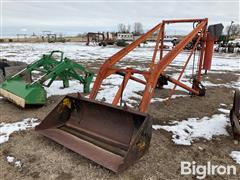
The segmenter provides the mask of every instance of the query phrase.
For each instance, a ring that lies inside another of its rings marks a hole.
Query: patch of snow
[[[50,87],[44,87],[47,93],[47,97],[49,97],[55,95],[65,95],[71,93],[82,93],[83,91],[83,84],[76,80],[70,80],[69,83],[69,87],[67,88],[63,88],[63,82],[60,80],[55,80],[51,85]],[[111,103],[119,87],[122,82],[122,77],[118,75],[112,75],[109,77],[103,82],[102,87],[97,96],[97,99],[100,100],[104,97],[107,100],[105,101]],[[139,83],[132,80],[129,80],[127,85],[124,90],[123,96],[123,100],[129,103],[130,103],[130,97],[134,97],[138,99],[142,97],[136,92],[143,91],[145,87],[144,85]],[[202,83],[206,86],[214,86],[235,87],[239,85],[235,84],[215,84],[208,82],[206,82]],[[169,98],[154,98],[150,101],[152,102],[156,102],[154,101],[162,102],[167,100]],[[172,89],[174,85],[175,84],[169,83],[163,87],[166,89]],[[173,95],[171,99],[174,99],[178,97],[185,97],[189,95]],[[176,90],[185,91],[183,92],[188,92],[188,91],[177,86]],[[190,87],[191,87],[191,83],[185,81],[184,83]],[[143,79],[140,75],[138,78]],[[93,86],[93,83],[90,85]],[[174,75],[171,77],[175,77]]]
[[[111,103],[113,100],[121,84],[123,79],[121,76],[117,75],[112,75],[106,79],[103,83],[102,88],[97,95],[96,99],[99,100],[100,100],[104,98],[107,101],[105,102]],[[132,80],[129,80],[126,87],[125,88],[123,94],[123,101],[127,103],[127,105],[131,106],[131,103],[137,102],[135,100],[131,99],[133,97],[137,99],[139,99],[142,97],[136,92],[143,91],[145,87],[145,86],[139,83]],[[140,76],[137,78],[141,78],[141,76]],[[137,77],[136,75],[135,77]]]
[[[233,159],[235,161],[236,161],[237,164],[240,164],[240,151],[232,151],[230,155]]]
[[[173,124],[168,126],[164,125],[153,125],[153,129],[158,130],[158,129],[162,129],[173,133],[172,137],[172,141],[176,144],[181,145],[191,145],[195,139],[196,140],[202,138],[209,140],[210,140],[214,137],[212,136],[223,135],[228,135],[228,133],[225,128],[229,123],[229,118],[224,114],[216,114],[209,118],[210,117],[204,117],[200,119],[198,118],[189,118],[180,122],[175,121],[170,124]]]
[[[15,166],[19,168],[23,167],[22,166],[22,164],[20,160],[19,160],[15,162]]]
[[[110,57],[122,48],[115,46],[99,47],[101,46],[86,46],[85,43],[73,42],[67,42],[65,43],[24,43],[24,47],[21,43],[7,43],[1,44],[1,54],[2,58],[6,58],[11,61],[18,61],[25,62],[29,64],[38,59],[44,54],[48,53],[53,50],[60,50],[65,52],[65,56],[76,61],[93,62],[99,61],[100,62]],[[215,54],[212,60],[212,64],[211,69],[214,71],[238,71],[240,63],[238,55],[234,56],[228,57],[228,54],[217,55]],[[148,61],[151,62],[151,58],[154,50],[154,43],[148,42],[148,44],[144,45],[135,49],[127,55],[124,59],[134,58],[137,62],[144,62]],[[176,66],[183,66],[184,61],[188,58],[189,52],[184,51],[176,57],[172,64]],[[193,63],[189,62],[187,69],[191,70],[193,67]],[[164,54],[170,51],[164,50]],[[198,55],[196,55],[196,59],[198,59]],[[191,71],[189,71],[189,72],[191,75]]]
[[[226,107],[227,105],[223,103],[220,103],[220,106]]]
[[[7,161],[10,163],[14,162],[15,157],[11,156],[7,156]]]
[[[30,63],[41,58],[42,54],[47,54],[53,50],[59,50],[63,51],[65,56],[73,60],[73,61],[85,64],[93,63],[102,64],[106,59],[110,57],[121,49],[120,47],[112,46],[103,47],[97,46],[86,46],[85,43],[67,42],[65,43],[24,43],[24,47],[21,43],[7,43],[1,44],[1,56],[11,61],[18,61]],[[129,66],[129,61],[133,61],[135,65],[130,65],[133,67],[142,70],[149,70],[141,64],[145,64],[150,63],[152,58],[155,43],[149,42],[147,44],[135,49],[127,55],[119,65],[125,67]],[[239,57],[228,57],[221,55],[223,56],[214,56],[212,62],[212,69],[211,73],[217,73],[227,71],[239,71]],[[52,85],[48,88],[45,88],[47,92],[47,96],[49,97],[53,95],[63,95],[71,93],[83,92],[83,85],[78,82],[73,80],[74,81],[70,81],[70,87],[63,89],[62,86],[62,81],[54,81]],[[105,98],[107,102],[111,102],[122,80],[122,77],[113,76],[107,80],[98,94],[97,99]],[[142,91],[144,89],[144,85],[135,82],[131,80],[129,80],[123,96],[125,102],[130,104],[135,100],[129,100],[130,96],[137,99],[142,98],[136,92]],[[184,51],[176,57],[167,69],[173,71],[180,72],[181,68],[188,57],[189,53]],[[193,63],[189,61],[189,64],[185,71],[181,80],[188,86],[192,87],[192,85],[186,76],[190,77],[192,73]],[[230,88],[239,87],[240,83],[238,82],[232,82],[228,84],[214,84],[206,81],[203,85],[210,86],[222,86]],[[170,83],[163,88],[169,89],[173,88],[174,84]],[[180,73],[174,73],[171,77],[177,79]],[[178,86],[177,86],[176,90],[187,92],[186,90]],[[170,51],[164,50],[164,54]],[[198,59],[198,55],[196,55],[196,59]],[[137,77],[143,79],[143,77]]]
[[[15,157],[11,156],[7,156],[6,160],[7,158],[7,160],[10,164],[14,164],[15,167],[20,168],[22,167],[22,162],[21,161],[16,159]]]
[[[239,88],[240,86],[240,82],[238,81],[239,82],[235,82],[220,84],[215,84],[208,81],[204,81],[201,83],[205,86],[210,87],[219,87],[234,88]]]
[[[168,98],[153,98],[152,97],[151,102],[163,102],[168,100]],[[172,95],[171,99],[175,99],[179,97],[186,97],[189,95],[184,95],[179,94],[175,95]]]
[[[106,102],[111,103],[113,100],[123,80],[123,79],[121,76],[117,75],[111,75],[105,80],[104,80],[101,88],[96,98],[97,100],[101,100],[104,99],[105,101]],[[125,88],[123,94],[123,101],[127,103],[127,105],[132,107],[131,103],[137,103],[137,101],[139,98],[140,100],[142,96],[137,93],[140,92],[144,90],[145,86],[145,85],[142,84],[132,80],[129,80],[126,87]],[[169,98],[154,98],[150,101],[153,102],[158,101],[160,102],[165,101]],[[174,95],[173,94],[172,99],[174,99],[178,97],[185,97],[189,95]],[[170,89],[174,86],[170,83],[168,85],[163,88]],[[138,79],[144,80],[144,77],[140,75],[135,75],[135,77],[140,78]]]
[[[12,134],[14,132],[26,130],[32,128],[33,128],[39,124],[38,119],[32,118],[27,118],[23,120],[24,121],[13,123],[0,123],[0,144],[1,144],[8,141],[9,139],[10,134]]]
[[[230,110],[221,108],[220,108],[217,110],[223,113],[229,114],[230,112]]]
[[[44,87],[47,93],[47,97],[49,97],[55,95],[64,95],[72,93],[76,93],[79,92],[79,93],[83,92],[83,83],[82,85],[79,81],[75,80],[70,80],[69,83],[69,87],[67,88],[63,88],[63,82],[59,80],[55,80],[55,82],[54,80],[50,87]]]
[[[104,101],[110,103],[112,102],[119,87],[117,86],[112,86],[114,87],[110,86],[105,86],[102,90],[101,89],[97,95],[96,99],[102,101],[100,100],[104,99]]]

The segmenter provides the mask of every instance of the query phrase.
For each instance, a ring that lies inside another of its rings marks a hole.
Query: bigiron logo
[[[208,163],[205,165],[200,165],[198,164],[194,161],[190,162],[186,161],[182,161],[181,164],[181,175],[196,175],[196,178],[201,179],[203,179],[207,177],[205,176],[223,175],[235,175],[236,177],[237,173],[236,166],[232,165],[214,165],[210,162],[206,162]]]

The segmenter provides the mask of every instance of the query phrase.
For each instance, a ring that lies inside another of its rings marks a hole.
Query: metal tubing
[[[199,92],[191,88],[179,81],[173,78],[169,77],[168,76],[168,80],[173,83],[183,88],[184,89],[189,90],[187,91],[191,92],[196,95],[199,95]]]
[[[173,49],[161,59],[157,65],[158,66],[154,69],[149,78],[149,80],[144,91],[142,100],[140,106],[140,110],[141,112],[145,112],[146,111],[149,104],[158,80],[158,78],[163,71],[174,59],[184,48],[196,35],[198,32],[204,28],[207,22],[208,21],[203,21],[191,32]]]
[[[164,35],[165,31],[164,33],[165,26],[165,22],[164,20],[162,25],[161,32],[161,42],[160,55],[160,59],[158,60],[161,60],[163,56],[163,52],[164,40]]]
[[[146,85],[139,108],[140,112],[146,112],[147,108],[149,104],[155,88],[159,77],[163,72],[180,52],[182,52],[184,48],[188,43],[192,41],[195,36],[201,31],[206,35],[206,28],[208,19],[187,19],[181,20],[167,20],[163,21],[150,30],[135,41],[115,54],[111,57],[105,61],[105,63],[101,66],[90,95],[90,99],[93,100],[95,99],[103,80],[110,75],[113,74],[128,75],[127,80],[131,79]],[[148,37],[159,29],[160,29],[151,62],[149,71],[142,71],[126,68],[128,69],[124,69],[114,68],[113,66],[142,42],[148,38]],[[199,22],[199,24],[179,43],[170,51],[165,55],[163,55],[164,28],[165,24],[176,23],[188,23],[191,22]],[[199,94],[198,91],[191,88],[176,80],[171,79],[174,83],[195,94]],[[142,74],[147,82],[141,80],[132,76],[135,73]],[[122,91],[119,90],[114,100],[113,104],[116,105],[119,100],[119,95]],[[155,60],[157,53],[158,48],[160,48],[160,59],[156,65]],[[205,51],[204,47],[206,42],[202,42],[202,48],[200,58]],[[161,47],[156,47],[160,42],[160,36],[161,38]],[[185,69],[188,62],[186,62],[183,69],[181,75]],[[122,83],[122,89],[126,88]],[[199,71],[202,67],[200,62]],[[192,54],[191,52],[190,58]],[[182,74],[179,79],[180,80]]]
[[[207,23],[206,23],[205,27],[206,26],[204,30],[203,28],[203,40],[201,44],[202,50],[201,48],[200,54],[198,66],[198,70],[197,79],[200,83],[201,79],[201,72],[203,64],[203,59],[205,51],[206,40],[207,30]]]
[[[121,96],[122,92],[123,94],[124,89],[126,86],[129,79],[131,75],[130,71],[129,73],[126,74],[121,84],[121,85],[118,90],[116,95],[115,96],[113,101],[112,102],[113,105],[117,105]]]
[[[107,60],[105,62],[101,67],[95,81],[94,85],[90,94],[90,99],[94,100],[96,97],[98,90],[100,87],[102,82],[105,77],[109,67],[111,67],[116,63],[122,59],[120,58],[122,58],[135,48],[141,43],[144,41],[158,29],[161,27],[161,23],[160,23],[146,33],[140,37],[135,41],[130,44],[126,47],[121,50],[115,54]]]
[[[178,23],[182,23],[197,22],[208,21],[208,19],[206,18],[202,19],[186,19],[172,20],[165,20],[163,21],[167,24]]]
[[[161,30],[162,32],[163,27],[161,25],[161,28],[159,30],[157,40],[155,45],[154,52],[153,54],[151,63],[150,68],[152,70],[154,66],[156,57],[159,47],[160,40],[163,38],[162,35]]]
[[[183,73],[185,70],[192,56],[192,55],[196,48],[201,38],[202,34],[203,33],[201,33],[196,42],[194,46],[191,51],[189,56],[183,67],[183,69],[182,69],[178,78],[177,81],[180,81],[181,77],[182,77]],[[177,84],[175,84],[173,88],[169,94],[169,96],[168,100],[170,100],[172,95],[173,95],[174,92],[177,86]]]

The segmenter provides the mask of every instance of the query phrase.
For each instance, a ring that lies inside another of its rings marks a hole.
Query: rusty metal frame
[[[230,115],[230,120],[232,128],[232,132],[235,140],[236,140],[240,141],[240,112],[239,114],[240,106],[240,90],[238,89],[236,89],[234,94],[233,103],[232,110],[231,108]]]
[[[201,40],[201,48],[198,62],[197,75],[196,79],[199,83],[201,80],[201,73],[206,42],[205,40],[206,38],[208,19],[206,18],[204,19],[192,19],[170,20],[165,20],[158,24],[136,40],[121,50],[105,61],[105,62],[100,68],[99,72],[97,76],[92,90],[90,94],[90,99],[93,100],[95,99],[99,90],[103,80],[109,76],[113,74],[118,74],[124,76],[122,83],[119,88],[116,94],[112,103],[113,105],[117,105],[124,90],[129,80],[130,79],[145,85],[145,89],[142,98],[139,108],[140,112],[145,112],[147,109],[149,104],[158,80],[160,75],[164,76],[171,82],[175,84],[175,86],[180,86],[181,87],[196,95],[199,95],[199,89],[195,87],[189,87],[180,81],[183,73],[195,49]],[[114,65],[118,62],[125,56],[148,38],[158,30],[158,34],[152,58],[151,63],[148,71],[142,71],[130,68],[123,69],[114,67]],[[196,22],[199,24],[188,34],[170,51],[165,55],[163,55],[163,44],[164,38],[165,26],[169,24],[182,23],[194,23]],[[186,45],[194,39],[198,34],[199,36],[185,63],[178,79],[177,80],[163,74],[166,69],[179,53],[181,53]],[[133,76],[135,74],[140,74],[144,76],[145,81],[140,79]],[[160,53],[158,62],[155,62],[158,52]],[[174,91],[176,87],[174,87]]]

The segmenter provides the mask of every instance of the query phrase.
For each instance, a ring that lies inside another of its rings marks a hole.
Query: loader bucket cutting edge
[[[0,87],[0,95],[1,95],[6,98],[23,108],[27,105],[44,105],[46,101],[46,92],[42,86],[38,84],[37,84],[30,86],[24,81],[22,79],[18,78],[19,79],[14,79],[8,80],[1,84]]]
[[[53,140],[83,156],[115,172],[118,172],[122,171],[144,155],[147,150],[148,150],[151,138],[151,121],[148,115],[144,113],[141,113],[130,110],[124,110],[121,108],[87,99],[82,97],[77,97],[77,95],[66,95],[63,99],[46,117],[35,129],[41,134]]]

